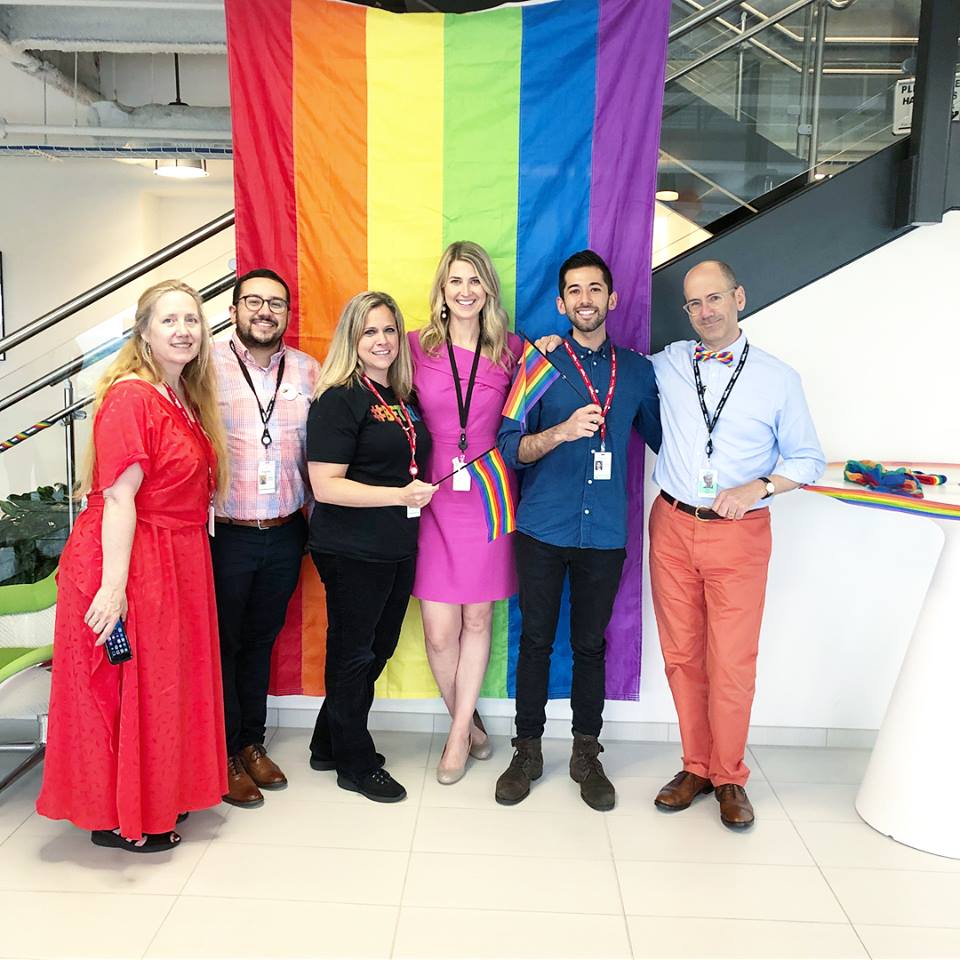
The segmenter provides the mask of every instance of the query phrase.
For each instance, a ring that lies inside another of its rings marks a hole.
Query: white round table
[[[885,467],[910,466],[926,473],[946,474],[945,486],[923,486],[924,498],[876,492],[844,479],[844,463],[830,463],[821,482],[804,488],[855,505],[887,509],[927,518],[942,528],[945,543],[908,648],[856,800],[856,808],[862,819],[876,830],[910,847],[947,857],[960,858],[960,638],[960,464],[884,463]],[[891,559],[908,564],[908,556]]]

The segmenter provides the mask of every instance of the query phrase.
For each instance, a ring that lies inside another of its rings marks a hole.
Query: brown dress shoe
[[[712,783],[707,779],[687,771],[681,771],[660,790],[654,802],[658,808],[671,811],[680,811],[688,808],[696,797],[701,794],[709,794],[713,789]]]
[[[743,787],[735,784],[721,784],[716,789],[716,798],[720,805],[720,817],[723,824],[732,829],[743,829],[752,825],[755,820],[753,808]]]
[[[281,769],[268,757],[263,744],[255,744],[243,748],[240,752],[239,757],[244,767],[256,785],[263,789],[284,789],[287,785],[287,780]]]
[[[261,806],[265,799],[245,769],[239,756],[228,756],[227,764],[228,786],[228,793],[222,797],[223,801],[235,806],[251,808]]]

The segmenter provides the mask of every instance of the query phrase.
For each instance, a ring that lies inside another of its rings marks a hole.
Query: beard
[[[581,320],[575,311],[568,311],[566,314],[573,327],[583,333],[591,333],[595,331],[605,323],[607,312],[607,308],[602,309],[598,309],[596,314],[591,320],[587,321]]]
[[[268,329],[256,329],[250,324],[243,328],[238,322],[236,326],[236,333],[242,344],[248,348],[274,346],[280,342],[284,332],[279,325]]]

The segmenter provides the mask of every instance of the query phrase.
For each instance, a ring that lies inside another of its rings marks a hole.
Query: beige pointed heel
[[[444,768],[442,765],[446,750],[446,744],[436,771],[437,782],[443,785],[451,785],[460,781],[465,774],[466,768],[466,762],[458,768]]]
[[[481,760],[487,760],[492,756],[493,752],[491,740],[488,734],[486,739],[481,745],[475,745],[471,739],[470,754],[474,759]],[[473,722],[475,726],[485,734],[487,733],[478,711],[475,710],[473,716]]]

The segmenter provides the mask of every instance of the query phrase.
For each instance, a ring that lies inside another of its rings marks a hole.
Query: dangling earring
[[[144,352],[147,357],[151,357],[152,351],[149,341],[143,340],[143,344]]]
[[[441,306],[440,315],[441,322],[447,323],[448,319],[448,309],[446,303]]]

